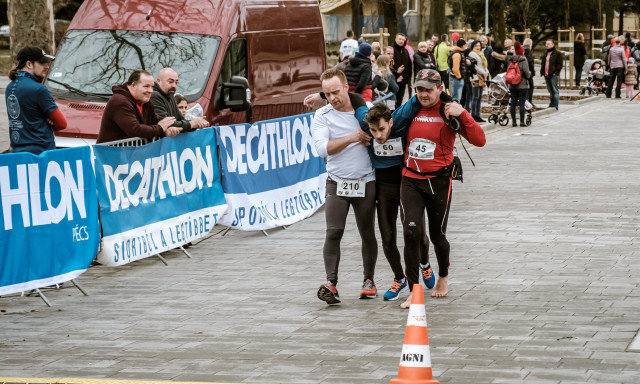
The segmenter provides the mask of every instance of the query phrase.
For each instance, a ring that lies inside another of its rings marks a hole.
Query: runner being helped
[[[443,90],[440,74],[436,70],[425,69],[418,73],[414,82],[415,95],[394,113],[394,127],[401,129],[408,127],[407,139],[408,143],[405,153],[404,166],[401,188],[401,215],[405,244],[404,252],[408,283],[410,289],[419,282],[418,269],[420,244],[424,230],[423,213],[426,208],[429,234],[438,262],[438,279],[431,297],[445,297],[448,292],[448,275],[450,246],[446,236],[447,223],[451,201],[452,187],[453,151],[457,133],[453,130],[459,121],[459,134],[473,145],[481,147],[486,143],[484,131],[465,109],[458,102],[446,102],[441,113]],[[400,307],[409,308],[411,301],[411,295]]]
[[[397,220],[400,203],[400,185],[402,178],[404,151],[406,144],[407,127],[398,130],[392,129],[393,123],[390,109],[383,103],[378,103],[369,110],[361,97],[349,94],[350,100],[362,130],[373,137],[371,144],[367,147],[376,174],[376,206],[379,228],[382,239],[383,250],[394,275],[394,280],[390,288],[383,296],[384,300],[397,300],[402,292],[406,291],[408,287],[406,276],[402,266],[400,254],[397,245]],[[433,288],[435,284],[435,277],[428,261],[428,239],[424,233],[423,240],[420,244],[420,274],[423,278],[424,285],[429,289]],[[318,101],[326,97],[323,93],[309,95],[305,99],[305,105],[312,106]],[[407,108],[403,113],[412,113]]]

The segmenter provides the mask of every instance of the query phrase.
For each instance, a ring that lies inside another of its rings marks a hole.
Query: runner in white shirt
[[[340,63],[346,57],[352,55],[353,51],[358,47],[358,42],[354,38],[354,33],[350,29],[346,34],[347,38],[342,41],[340,48],[340,55],[339,59]]]
[[[330,68],[321,75],[322,89],[330,103],[316,111],[312,124],[312,131],[316,150],[320,156],[327,158],[327,170],[329,175],[326,185],[326,198],[325,211],[327,228],[323,254],[328,283],[321,285],[318,291],[318,298],[330,304],[341,303],[337,289],[338,269],[340,258],[340,244],[350,206],[353,207],[357,226],[362,240],[362,255],[364,271],[364,279],[360,299],[376,298],[376,288],[373,280],[377,258],[378,245],[375,236],[375,176],[366,147],[370,142],[371,137],[361,130],[349,97],[347,79],[342,71]]]

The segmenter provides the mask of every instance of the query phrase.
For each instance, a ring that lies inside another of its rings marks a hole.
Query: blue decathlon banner
[[[251,126],[246,124],[216,127],[222,170],[222,185],[229,208],[226,214],[220,219],[221,224],[244,230],[262,230],[292,224],[310,216],[323,205],[327,174],[324,159],[318,157],[310,130],[313,113],[258,122]]]
[[[96,159],[95,165],[103,238],[102,249],[98,256],[98,261],[106,265],[117,266],[175,248],[207,235],[215,225],[227,207],[220,182],[219,167],[217,158],[215,133],[211,127],[179,135],[173,138],[166,138],[141,147],[113,147],[97,145],[93,147]]]
[[[28,153],[0,154],[0,203],[2,211],[0,218],[0,296],[63,282],[77,277],[87,269],[96,255],[100,240],[95,177],[91,162],[91,152],[89,147],[76,148],[47,151],[38,156]]]

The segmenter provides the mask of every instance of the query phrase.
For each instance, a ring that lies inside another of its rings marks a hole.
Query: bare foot
[[[400,306],[401,308],[406,309],[410,308],[411,303],[412,299],[412,295],[411,293],[405,302],[403,302]]]
[[[434,290],[431,295],[431,297],[444,297],[447,295],[448,291],[448,277],[438,277]]]

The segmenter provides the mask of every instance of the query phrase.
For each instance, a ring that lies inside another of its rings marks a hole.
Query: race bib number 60
[[[335,180],[337,184],[337,195],[347,197],[365,197],[365,182],[361,179],[346,179],[334,177],[332,176]]]
[[[409,145],[409,156],[413,158],[419,159],[430,160],[434,158],[434,154],[436,146],[435,142],[422,138],[416,138],[411,141]]]
[[[374,139],[373,145],[374,153],[378,156],[392,156],[403,155],[404,153],[402,142],[400,137],[399,138],[387,140],[384,144],[379,144]]]

